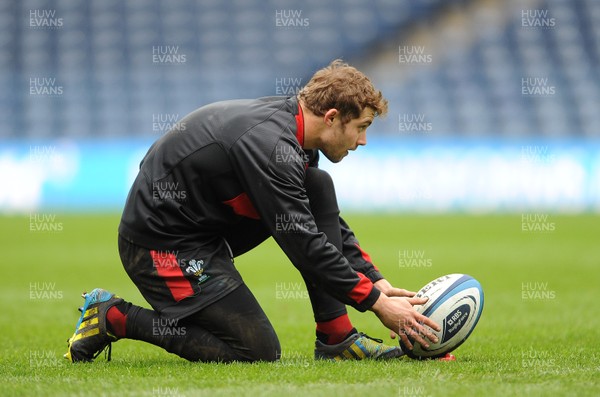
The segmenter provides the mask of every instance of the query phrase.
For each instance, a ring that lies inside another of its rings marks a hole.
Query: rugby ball
[[[471,276],[463,274],[451,274],[434,279],[418,291],[415,297],[426,297],[430,299],[423,305],[415,305],[414,307],[417,311],[436,322],[441,328],[440,332],[432,331],[438,338],[438,343],[430,343],[429,348],[425,349],[418,343],[411,341],[414,349],[410,350],[400,341],[400,345],[407,356],[414,359],[430,359],[442,357],[459,347],[468,337],[475,327],[481,315],[484,302],[484,296],[482,288],[479,282]]]

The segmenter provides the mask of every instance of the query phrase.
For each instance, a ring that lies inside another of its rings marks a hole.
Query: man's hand
[[[393,287],[386,279],[380,279],[374,283],[374,286],[378,288],[382,293],[389,297],[395,296],[400,297],[412,297],[416,295],[416,292],[414,292],[403,289]]]
[[[410,291],[403,289],[393,287],[386,279],[380,279],[374,283],[374,286],[380,290],[384,294],[389,297],[395,296],[400,297],[412,297],[416,295],[416,292]],[[395,339],[397,334],[398,333],[394,331],[390,331],[390,338]]]
[[[435,342],[439,340],[424,324],[437,331],[441,330],[440,326],[433,321],[419,313],[412,306],[426,303],[429,298],[417,298],[399,297],[395,296],[389,297],[382,293],[371,309],[385,326],[395,333],[399,335],[402,341],[408,348],[412,350],[413,346],[408,336],[426,348],[430,347],[428,341]]]

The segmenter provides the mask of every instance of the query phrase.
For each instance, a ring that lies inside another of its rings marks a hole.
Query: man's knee
[[[277,361],[281,355],[281,349],[279,340],[275,331],[265,318],[263,321],[259,321],[249,326],[245,329],[244,335],[241,335],[239,342],[230,344],[230,346],[239,356],[241,361]]]
[[[305,178],[305,188],[309,191],[320,192],[333,190],[334,186],[333,181],[331,177],[326,171],[313,167],[309,167],[306,171]]]
[[[277,338],[274,340],[268,341],[267,343],[260,346],[252,350],[249,355],[248,360],[252,362],[257,361],[271,362],[278,361],[281,357],[281,348],[279,342]]]
[[[306,171],[305,182],[305,189],[314,215],[323,214],[337,214],[339,211],[333,181],[330,175],[324,171],[310,166]]]

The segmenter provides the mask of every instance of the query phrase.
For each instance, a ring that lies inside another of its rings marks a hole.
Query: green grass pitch
[[[363,245],[387,278],[396,286],[416,290],[437,276],[455,272],[471,274],[483,284],[486,304],[480,322],[468,341],[456,351],[457,362],[418,362],[407,358],[391,362],[313,362],[314,325],[300,276],[271,239],[253,252],[236,259],[236,265],[272,321],[282,343],[282,361],[275,363],[241,364],[201,364],[187,362],[156,347],[127,339],[113,345],[113,360],[107,363],[101,355],[93,364],[69,364],[62,357],[78,316],[76,308],[82,304],[81,291],[104,287],[137,304],[147,306],[121,267],[116,248],[118,215],[60,215],[53,217],[1,217],[0,226],[2,274],[0,291],[2,343],[0,362],[0,395],[13,396],[93,395],[122,396],[388,396],[526,396],[600,395],[600,318],[597,304],[600,298],[600,217],[591,215],[571,216],[550,215],[544,220],[520,215],[468,216],[350,215],[346,217]],[[359,313],[350,308],[350,317],[359,330],[392,343],[387,332],[372,313]]]

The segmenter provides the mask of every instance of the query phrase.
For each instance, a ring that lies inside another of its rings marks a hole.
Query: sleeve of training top
[[[344,303],[352,306],[361,312],[369,309],[379,297],[380,292],[365,275],[352,269],[347,259],[329,242],[324,234],[318,231],[309,204],[304,187],[304,158],[302,150],[293,136],[284,134],[272,138],[268,137],[269,132],[255,128],[241,137],[231,149],[233,164],[244,188],[256,210],[276,241],[297,269],[306,277]]]
[[[363,274],[372,282],[374,283],[379,280],[384,278],[377,267],[373,263],[369,254],[364,251],[360,246],[353,232],[346,222],[340,216],[340,225],[342,236],[343,254],[347,259],[354,270]]]

